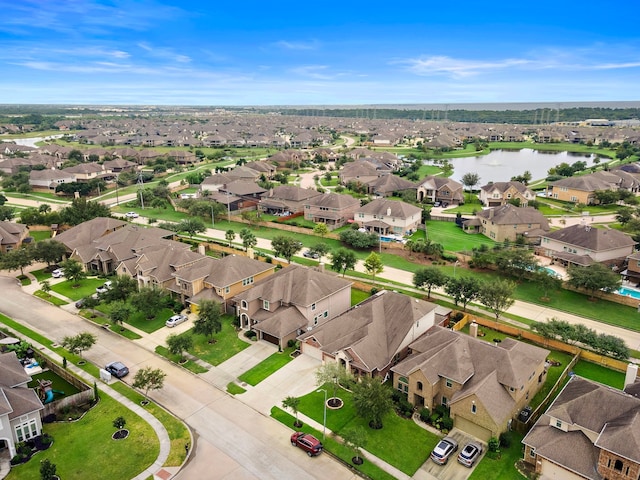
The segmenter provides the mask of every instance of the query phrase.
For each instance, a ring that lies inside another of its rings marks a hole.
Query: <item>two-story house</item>
[[[357,209],[354,219],[361,227],[382,235],[394,234],[399,235],[406,235],[415,232],[422,220],[422,209],[413,205],[400,201],[389,200],[383,198],[372,201]]]
[[[566,480],[619,480],[640,478],[640,399],[616,389],[574,375],[546,411],[538,420],[522,441],[525,447],[523,460],[535,467],[535,472],[543,478],[554,478]]]
[[[240,255],[228,255],[219,260],[209,257],[203,257],[196,263],[186,268],[181,269],[174,272],[175,282],[169,289],[180,295],[182,301],[190,305],[193,312],[197,311],[199,302],[203,300],[211,300],[221,304],[224,311],[229,313],[229,300],[235,296],[250,288],[256,283],[274,273],[275,265],[262,262]]]
[[[545,361],[550,351],[508,338],[497,344],[491,343],[451,330],[434,325],[421,337],[409,345],[410,355],[403,361],[392,367],[394,388],[406,393],[409,401],[418,408],[425,407],[432,409],[437,405],[447,406],[456,427],[484,441],[492,437],[497,437],[508,428],[508,423],[533,397],[543,385],[546,378]]]
[[[592,227],[588,225],[575,225],[541,235],[541,248],[544,255],[565,263],[585,266],[595,262],[603,262],[620,260],[624,259],[633,253],[636,243],[630,236],[614,229]]]
[[[479,198],[482,204],[488,207],[497,207],[518,200],[520,207],[527,207],[529,201],[536,199],[535,193],[521,182],[515,181],[507,182],[492,182],[480,188]]]
[[[33,379],[27,373],[14,352],[0,354],[0,449],[8,448],[10,457],[16,456],[16,444],[38,436],[42,433],[42,425],[40,414],[44,407],[40,399],[34,390],[26,385]]]
[[[417,187],[417,200],[420,202],[438,202],[455,205],[464,203],[464,193],[462,184],[452,179],[431,175],[418,182]]]
[[[506,204],[499,207],[488,208],[477,213],[475,219],[471,219],[464,222],[463,227],[467,232],[475,230],[493,240],[499,242],[509,241],[515,242],[520,235],[526,238],[528,243],[538,243],[542,234],[548,233],[550,229],[547,218],[537,210],[531,207],[516,207],[511,204]]]
[[[336,361],[353,374],[357,376],[379,376],[383,378],[394,364],[406,357],[409,345],[436,323],[436,305],[426,301],[391,291],[382,290],[338,316],[321,324],[297,338],[301,341],[301,352],[323,361]]]
[[[252,288],[232,298],[236,311],[236,315],[239,319],[241,328],[255,330],[260,338],[276,344],[283,348],[292,340],[305,331],[310,330],[319,324],[343,313],[351,306],[351,282],[344,279],[318,270],[296,265],[291,265],[254,284]]]
[[[262,194],[260,202],[258,204],[258,210],[265,213],[272,214],[287,214],[302,213],[304,210],[304,205],[315,197],[323,195],[316,190],[289,185],[279,185]]]
[[[28,237],[29,233],[28,227],[26,225],[4,221],[0,221],[0,252],[3,253],[20,248],[24,240]]]
[[[304,218],[315,223],[325,223],[330,230],[338,228],[353,220],[356,212],[360,207],[360,200],[350,195],[333,193],[326,193],[315,196],[304,202]]]

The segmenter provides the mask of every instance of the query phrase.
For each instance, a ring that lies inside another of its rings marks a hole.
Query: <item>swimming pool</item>
[[[621,287],[616,293],[623,296],[632,297],[630,298],[640,299],[640,290],[638,290],[631,288],[625,287]]]

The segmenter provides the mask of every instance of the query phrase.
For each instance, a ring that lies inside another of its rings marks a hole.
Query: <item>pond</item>
[[[465,173],[477,173],[480,177],[480,182],[476,187],[482,186],[492,182],[498,182],[509,181],[512,177],[520,175],[527,171],[531,172],[533,180],[545,178],[549,169],[564,162],[570,165],[578,161],[584,161],[588,166],[592,166],[595,155],[570,152],[551,152],[528,149],[514,150],[495,150],[487,155],[474,157],[456,158],[450,160],[454,168],[454,172],[451,178],[460,182]]]

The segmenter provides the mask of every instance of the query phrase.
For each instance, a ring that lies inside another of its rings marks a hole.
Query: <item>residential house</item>
[[[336,361],[353,374],[357,376],[376,376],[385,377],[391,367],[407,356],[409,344],[414,341],[436,323],[436,305],[432,303],[392,291],[382,290],[340,315],[321,324],[297,338],[301,341],[301,352],[323,361]]]
[[[610,262],[624,259],[633,253],[636,243],[631,237],[615,229],[601,228],[595,228],[588,225],[575,225],[541,235],[541,250],[542,254],[553,259],[557,259],[566,264],[588,265],[594,262]]]
[[[360,200],[350,195],[333,193],[325,193],[313,197],[307,200],[304,204],[304,218],[315,223],[325,223],[330,230],[338,228],[349,222],[354,220],[355,213],[360,207]]]
[[[621,274],[624,280],[632,283],[636,286],[640,285],[640,252],[635,252],[627,257],[627,268],[622,271]]]
[[[312,198],[324,195],[316,190],[289,185],[279,185],[264,193],[258,205],[258,210],[265,213],[280,215],[284,214],[287,215],[304,212],[305,204]]]
[[[390,234],[403,235],[407,235],[415,232],[422,220],[422,209],[404,202],[384,199],[376,199],[359,208],[356,212],[354,220],[363,228],[384,235]]]
[[[181,271],[192,267],[203,259],[203,255],[199,253],[191,251],[188,244],[177,242],[165,241],[161,241],[138,250],[135,260],[135,265],[134,269],[139,288],[146,287],[162,288],[172,290],[176,285],[175,275]]]
[[[590,174],[566,178],[551,183],[547,186],[546,197],[558,200],[589,205],[598,203],[595,193],[598,191],[609,190],[626,190],[636,194],[640,189],[640,181],[633,175],[623,170],[614,170],[607,172],[598,172]]]
[[[524,461],[531,464],[540,478],[554,478],[570,480],[619,480],[640,478],[640,399],[617,389],[576,376],[572,376],[561,392],[524,438]]]
[[[68,173],[74,176],[76,182],[87,182],[94,179],[104,178],[111,175],[111,172],[106,170],[103,165],[95,163],[84,163],[65,168],[60,171]]]
[[[33,379],[27,373],[14,352],[0,353],[0,452],[7,447],[10,457],[16,456],[16,444],[41,435],[42,431],[42,425],[40,413],[44,408],[42,402],[34,390],[26,385]]]
[[[24,240],[28,237],[29,233],[28,227],[26,225],[4,221],[0,221],[0,252],[4,253],[21,247]]]
[[[97,239],[124,227],[131,224],[127,222],[119,219],[107,217],[98,217],[82,223],[56,235],[55,239],[65,245],[70,254],[76,247],[90,244]]]
[[[388,174],[377,178],[374,180],[367,183],[369,193],[378,197],[387,197],[409,190],[415,191],[417,187],[415,183],[393,174]]]
[[[351,305],[351,282],[339,277],[317,270],[297,265],[291,265],[254,284],[252,288],[236,296],[232,300],[236,308],[236,314],[239,318],[241,328],[255,330],[260,338],[283,347],[302,333],[313,328],[323,321],[329,320],[345,312]]]
[[[224,311],[229,313],[230,299],[250,288],[256,283],[274,273],[275,265],[253,259],[240,255],[228,255],[219,260],[209,257],[202,257],[199,261],[187,268],[180,269],[173,273],[175,284],[168,289],[180,295],[182,301],[190,304],[193,311],[197,310],[200,300],[211,300],[222,304]]]
[[[449,204],[464,204],[464,192],[462,184],[452,179],[431,175],[426,177],[417,184],[417,200],[420,202],[439,202]]]
[[[489,343],[465,334],[434,325],[425,334],[409,345],[410,355],[392,368],[394,388],[407,394],[409,402],[419,408],[425,407],[431,410],[438,405],[448,406],[455,427],[485,441],[507,430],[510,421],[533,397],[543,385],[546,378],[546,361],[549,351],[542,348],[508,338],[499,343]]]
[[[514,242],[521,236],[527,239],[527,243],[539,243],[541,235],[548,233],[550,229],[548,221],[544,215],[532,207],[516,207],[511,204],[506,204],[499,207],[488,208],[477,213],[475,219],[470,219],[462,224],[465,231],[476,231],[498,242],[510,241]]]
[[[44,170],[31,170],[29,173],[29,184],[34,190],[43,191],[55,191],[57,186],[63,183],[71,183],[76,181],[76,177],[74,173],[68,171],[55,169],[46,169]]]
[[[480,188],[479,198],[482,204],[488,207],[498,207],[519,199],[519,207],[527,207],[529,201],[535,200],[536,196],[534,192],[521,182],[515,181],[507,182],[492,182]]]
[[[388,167],[377,164],[371,159],[360,159],[353,162],[347,163],[343,166],[339,173],[339,180],[342,185],[346,185],[352,182],[358,182],[362,184],[368,184],[373,181],[384,175],[388,175],[392,172]]]

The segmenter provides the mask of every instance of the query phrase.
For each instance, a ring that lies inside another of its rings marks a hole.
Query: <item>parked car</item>
[[[463,449],[459,453],[457,459],[459,463],[467,467],[472,467],[477,460],[479,459],[482,452],[482,447],[478,444],[471,442],[465,445]]]
[[[110,289],[112,285],[112,281],[106,281],[104,284],[96,288],[96,292],[100,294],[105,293]]]
[[[51,274],[53,278],[60,278],[64,276],[64,272],[63,269],[59,268],[52,271]]]
[[[458,449],[458,445],[456,440],[450,437],[446,437],[441,440],[438,443],[431,453],[430,457],[436,464],[443,465],[447,463],[450,456]]]
[[[130,218],[138,218],[139,216],[139,214],[135,212],[131,211],[132,212],[127,212],[125,215],[125,217]]]
[[[109,363],[105,366],[105,370],[106,370],[114,376],[120,379],[125,376],[129,373],[129,370],[122,362],[117,361]]]
[[[165,325],[168,327],[174,327],[188,320],[188,316],[183,314],[172,315],[166,322]]]
[[[307,258],[318,259],[319,259],[319,255],[317,252],[309,250],[305,250],[307,251],[303,252],[303,256]]]
[[[300,448],[306,452],[308,456],[312,457],[321,453],[323,449],[323,445],[317,438],[312,435],[302,432],[294,432],[291,437],[291,444]]]

